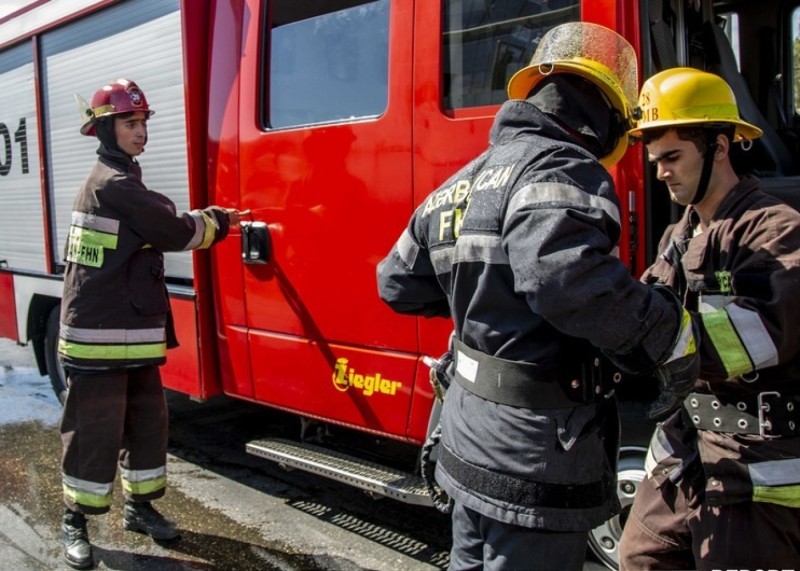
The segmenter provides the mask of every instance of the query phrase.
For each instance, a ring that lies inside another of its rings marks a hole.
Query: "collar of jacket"
[[[141,178],[141,168],[139,163],[124,153],[115,149],[110,149],[101,143],[97,151],[102,161],[112,167],[123,171],[132,173]]]
[[[738,183],[731,189],[722,201],[710,222],[713,222],[725,218],[731,210],[735,208],[741,201],[751,196],[754,191],[758,190],[760,184],[758,179],[750,175],[746,175],[740,179]],[[675,227],[673,231],[673,240],[688,240],[692,235],[692,229],[699,220],[694,206],[690,205],[685,210],[680,222]]]
[[[508,100],[501,107],[496,116],[490,134],[490,144],[495,145],[501,145],[521,136],[536,136],[574,145],[584,149],[584,147],[578,139],[560,126],[534,105],[526,100]]]

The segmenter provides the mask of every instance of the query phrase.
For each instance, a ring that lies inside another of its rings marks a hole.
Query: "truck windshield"
[[[445,0],[443,19],[443,108],[450,109],[499,104],[507,99],[506,86],[511,76],[528,63],[543,35],[551,28],[562,23],[580,20],[580,0],[507,0],[500,2],[489,0]]]

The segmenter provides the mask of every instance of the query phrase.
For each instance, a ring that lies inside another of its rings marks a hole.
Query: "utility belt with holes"
[[[610,364],[599,356],[587,359],[583,364],[579,359],[575,359],[573,370],[569,371],[523,362],[511,361],[495,357],[469,347],[455,338],[453,348],[455,379],[466,390],[492,402],[522,408],[541,409],[573,407],[613,395],[613,386],[621,381],[621,373],[612,372]]]
[[[766,439],[800,435],[800,395],[784,395],[777,391],[766,391],[757,394],[725,399],[710,394],[692,393],[685,399],[684,406],[697,429],[723,433],[751,434],[760,436]]]

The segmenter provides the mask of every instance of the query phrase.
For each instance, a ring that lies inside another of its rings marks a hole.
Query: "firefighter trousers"
[[[110,508],[113,486],[118,467],[125,499],[135,501],[147,501],[163,497],[166,485],[166,454],[168,438],[168,413],[158,366],[146,366],[140,368],[92,373],[68,370],[68,395],[63,409],[60,430],[62,438],[62,479],[65,504],[72,510],[90,514],[106,513]]]
[[[642,482],[624,529],[620,544],[620,571],[676,570],[773,569],[800,571],[800,509],[770,503],[748,501],[723,505],[709,505],[704,502],[705,479],[698,459],[696,465],[677,484],[667,480],[658,488],[649,476]]]
[[[454,571],[553,571],[579,571],[583,568],[589,532],[553,532],[548,530],[528,528],[498,521],[482,515],[458,502],[454,502],[452,516],[453,542],[449,570]]]

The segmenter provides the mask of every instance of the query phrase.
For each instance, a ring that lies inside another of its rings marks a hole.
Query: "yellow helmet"
[[[694,126],[716,123],[725,123],[735,125],[734,141],[754,140],[762,135],[762,130],[740,118],[734,93],[725,80],[714,74],[691,68],[670,68],[654,75],[643,84],[639,100],[640,117],[629,135],[640,137],[645,130],[667,127]]]
[[[630,121],[637,96],[638,74],[636,54],[630,43],[614,31],[602,26],[586,22],[571,22],[551,28],[541,40],[528,66],[513,75],[506,88],[510,99],[525,99],[533,87],[548,76],[555,73],[568,73],[580,76],[597,86],[626,121]],[[628,141],[627,134],[623,133],[612,151],[599,159],[606,168],[614,165],[624,154]]]

